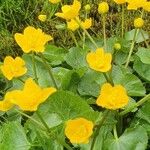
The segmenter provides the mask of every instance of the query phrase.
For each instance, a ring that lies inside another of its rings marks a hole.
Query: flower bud
[[[47,17],[46,15],[39,15],[38,18],[40,21],[45,22]]]
[[[115,51],[116,50],[120,50],[121,48],[121,44],[119,43],[115,43],[114,46]]]
[[[89,12],[91,10],[91,6],[88,4],[86,5],[84,6],[86,7],[84,7],[87,12]]]
[[[107,2],[103,2],[99,4],[98,9],[99,14],[104,14],[108,12],[109,10],[109,6]]]
[[[144,20],[142,18],[138,18],[134,20],[134,27],[137,28],[141,28],[144,24]]]

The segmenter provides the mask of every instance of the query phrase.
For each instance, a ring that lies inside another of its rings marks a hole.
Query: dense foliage
[[[2,51],[7,47],[8,52],[2,52],[1,57],[2,61],[0,67],[1,72],[0,77],[0,94],[1,98],[0,103],[0,150],[62,150],[64,149],[73,150],[147,150],[150,148],[149,144],[150,134],[150,86],[150,57],[149,34],[146,27],[150,20],[147,17],[150,11],[150,2],[146,0],[137,1],[135,0],[124,0],[100,1],[93,4],[89,1],[82,1],[75,0],[70,2],[58,0],[40,1],[29,1],[30,3],[23,1],[14,2],[7,0],[0,6],[7,13],[0,15],[6,19],[0,26],[4,27],[8,23],[7,19],[15,21],[16,26],[10,29],[12,24],[8,24],[5,31],[1,32],[2,44],[11,41],[13,42],[0,47]],[[17,21],[7,14],[13,5],[24,5],[25,10],[15,10],[11,16],[18,16]],[[127,26],[127,18],[128,14],[133,14],[131,22],[132,26]],[[114,17],[114,13],[119,22],[115,24],[111,17]],[[6,32],[10,34],[10,30],[13,32],[8,41],[7,38]],[[31,10],[31,5],[42,10],[35,9]],[[36,23],[32,21],[31,17],[36,17]],[[97,13],[93,16],[94,9]],[[21,12],[19,15],[17,11]],[[7,2],[7,8],[5,7]]]

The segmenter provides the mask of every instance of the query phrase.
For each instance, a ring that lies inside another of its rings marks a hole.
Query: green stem
[[[119,110],[117,113],[117,121],[118,119],[117,126],[117,130],[119,137],[122,133],[123,129],[123,117],[121,116],[119,116]]]
[[[106,36],[106,17],[104,13],[102,16],[103,29],[103,33],[104,43],[104,49],[106,50],[107,49]]]
[[[117,130],[116,129],[116,125],[114,125],[113,131],[115,139],[118,140]]]
[[[147,101],[150,100],[150,94],[147,95],[136,103],[137,104],[132,105],[125,110],[119,113],[121,114],[118,115],[122,116],[130,112],[136,108],[140,106]]]
[[[34,75],[36,83],[38,83],[38,79],[36,70],[35,57],[34,52],[32,52],[32,62]]]
[[[42,53],[40,55],[43,62],[45,66],[46,67],[50,77],[51,78],[54,85],[57,90],[58,88],[58,87],[56,83],[55,79],[53,75],[51,66],[47,64],[46,60],[45,59],[45,58]]]
[[[86,29],[83,27],[78,19],[75,19],[76,21],[85,33],[93,44],[94,44],[94,45],[97,49],[98,47],[96,43]]]
[[[70,146],[71,145],[69,145],[65,142],[61,140],[58,138],[57,137],[57,141],[62,145],[68,150],[73,150],[72,146],[71,148]]]
[[[18,78],[16,79],[23,83],[25,83],[25,81],[20,78]]]
[[[35,123],[43,130],[44,130],[44,126],[42,125],[40,125],[42,124],[30,116],[26,114],[25,113],[20,111],[16,109],[15,109],[17,112],[24,116],[28,118]]]
[[[144,34],[141,28],[140,30],[141,34],[147,47],[148,48],[149,48],[149,44],[147,42]]]
[[[111,74],[103,73],[104,76],[107,82],[111,83],[111,85],[114,85],[114,83],[110,75]]]
[[[83,50],[85,47],[85,32],[83,32]],[[85,13],[85,17],[83,18],[87,19],[87,10]]]
[[[49,127],[41,115],[37,110],[36,113],[42,123],[46,129],[48,133],[52,133],[51,132]]]
[[[99,133],[99,131],[101,127],[105,121],[109,113],[109,110],[106,110],[106,112],[101,120],[98,125],[95,132],[91,146],[90,150],[94,150],[94,146],[96,141],[96,139]]]
[[[126,61],[125,68],[127,68],[129,64],[131,56],[132,55],[135,43],[137,34],[139,30],[136,28],[134,34],[134,35],[130,49],[128,56]]]
[[[85,47],[85,32],[83,32],[83,50]]]
[[[122,39],[124,36],[124,13],[125,15],[124,10],[124,5],[122,5]]]
[[[70,30],[70,34],[77,48],[78,47],[79,47],[78,43],[75,36],[74,37],[74,33],[71,31]]]

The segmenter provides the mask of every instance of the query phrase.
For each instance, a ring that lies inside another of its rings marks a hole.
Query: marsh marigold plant
[[[81,4],[78,0],[74,0],[73,5],[66,5],[62,6],[61,10],[62,8],[62,13],[56,13],[55,15],[61,18],[68,20],[74,19],[74,18],[78,17],[80,8],[81,8]]]
[[[126,90],[122,85],[118,85],[112,86],[111,84],[107,83],[106,83],[102,86],[100,94],[101,95],[97,98],[96,103],[99,106],[109,109],[115,110],[123,107],[127,105],[129,101],[129,98],[127,94]]]
[[[23,75],[27,72],[27,68],[25,67],[25,63],[23,59],[19,57],[16,57],[15,59],[10,56],[6,56],[4,60],[4,62],[2,66],[0,68],[4,76],[9,80],[11,80],[15,77],[19,77]]]
[[[99,48],[94,52],[89,52],[86,57],[86,59],[88,63],[90,68],[96,71],[105,72],[109,71],[111,69],[111,65],[112,57],[111,53],[105,53],[103,48]]]
[[[29,26],[25,28],[23,34],[20,33],[16,33],[14,36],[17,43],[22,49],[24,53],[28,53],[32,51],[37,52],[44,52],[45,46],[45,45],[47,42],[52,40],[53,38],[49,35],[45,34],[41,29],[35,29],[34,27],[30,26]]]
[[[11,103],[12,103],[20,107],[22,110],[27,111],[36,111],[38,106],[48,98],[52,93],[56,92],[56,89],[52,87],[46,88],[42,88],[34,82],[32,78],[30,78],[26,80],[25,83],[23,90],[16,90],[12,91],[11,96]]]
[[[84,143],[88,143],[89,139],[93,132],[93,126],[94,126],[92,122],[86,119],[82,118],[75,118],[77,119],[67,121],[65,130],[65,134],[72,144],[73,143],[77,143],[75,144]]]

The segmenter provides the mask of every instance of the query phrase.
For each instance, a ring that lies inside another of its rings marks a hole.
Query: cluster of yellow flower
[[[41,87],[34,82],[32,78],[28,78],[25,82],[25,84],[23,90],[15,90],[7,92],[4,98],[4,100],[0,101],[0,110],[2,111],[6,111],[10,109],[15,105],[19,106],[22,110],[29,111],[36,111],[39,104],[45,101],[50,95],[56,91],[56,89],[52,87],[42,89]],[[43,33],[41,29],[36,29],[30,26],[26,28],[25,29],[23,34],[17,33],[14,35],[15,39],[18,44],[22,49],[24,53],[28,53],[32,51],[35,52],[43,52],[45,48],[44,49],[44,45],[53,38],[51,36],[44,33]],[[20,57],[16,57],[15,59],[10,56],[6,56],[6,57],[3,64],[0,68],[3,74],[8,80],[12,80],[14,78],[19,77],[23,75],[27,72],[27,68],[25,66],[25,61]]]
[[[39,104],[45,101],[50,95],[56,91],[56,89],[52,87],[46,88],[42,88],[34,82],[32,78],[28,78],[25,82],[23,90],[16,90],[7,92],[5,96],[3,101],[0,101],[0,111],[7,111],[15,105],[19,106],[22,110],[29,111],[36,111]],[[14,37],[16,41],[23,51],[25,53],[36,52],[36,53],[40,52],[44,52],[45,44],[49,41],[53,39],[50,35],[43,33],[41,29],[36,29],[30,26],[24,29],[24,34],[16,33]],[[115,110],[123,107],[127,105],[129,100],[126,90],[122,85],[112,85],[109,83],[105,83],[101,88],[100,94],[97,99],[96,102],[97,105],[105,108]],[[77,119],[67,121],[65,131],[66,136],[69,138],[72,143],[86,143],[89,141],[89,137],[92,135],[93,131],[94,124],[90,121],[84,118],[75,118]],[[87,18],[82,22],[79,17],[79,12],[81,7],[81,3],[77,0],[74,0],[73,5],[66,5],[62,6],[62,12],[56,13],[55,15],[66,20],[68,28],[73,31],[77,30],[80,27],[86,29],[90,28],[92,24],[92,18]],[[106,53],[103,48],[97,48],[95,52],[89,52],[86,57],[87,62],[90,68],[96,71],[105,73],[111,70],[112,57],[112,53]],[[11,56],[7,56],[4,61],[4,64],[0,68],[3,74],[8,80],[12,80],[14,78],[19,77],[23,75],[27,72],[27,68],[25,67],[25,63],[23,59],[17,56],[14,60]],[[143,0],[137,1],[139,0],[113,0],[118,4],[128,3],[127,9],[132,10],[130,9],[135,9],[142,8],[150,12],[150,2]],[[105,2],[99,3],[98,12],[103,15],[109,11],[109,5]],[[143,19],[139,18],[134,21],[135,27],[139,28],[144,25]],[[39,18],[42,21],[46,21],[46,15],[40,15]],[[48,0],[54,4],[60,2],[60,0]],[[90,5],[86,5],[85,9],[88,10],[90,9]],[[116,45],[117,48],[120,48],[120,45]]]

